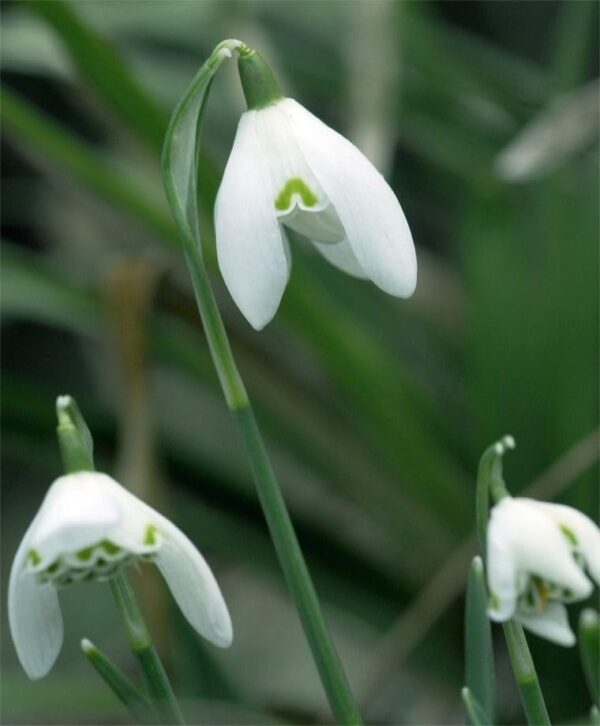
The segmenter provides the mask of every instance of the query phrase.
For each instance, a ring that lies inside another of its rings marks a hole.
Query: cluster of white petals
[[[585,572],[586,568],[593,580],[600,584],[600,530],[591,519],[571,507],[536,501],[532,499],[505,497],[492,509],[487,531],[487,574],[491,600],[489,614],[492,619],[501,622],[513,618],[535,634],[567,647],[575,643],[575,637],[569,624],[565,603],[586,599],[592,591],[594,585]]]
[[[291,259],[286,229],[294,230],[309,240],[329,262],[350,275],[370,280],[387,293],[408,298],[415,290],[417,271],[416,257],[410,230],[398,200],[382,176],[353,144],[318,119],[292,99],[282,98],[258,110],[248,110],[241,116],[234,144],[216,200],[215,219],[218,262],[225,282],[238,307],[254,328],[262,329],[275,315],[290,275]]]
[[[50,670],[61,648],[63,637],[63,627],[57,589],[75,582],[108,580],[126,567],[139,561],[150,560],[158,567],[185,617],[199,633],[219,647],[228,647],[232,640],[232,627],[227,607],[211,570],[194,545],[174,524],[137,498],[110,477],[102,473],[82,471],[60,477],[53,483],[19,547],[10,573],[8,614],[11,632],[20,661],[30,678],[41,678]]]

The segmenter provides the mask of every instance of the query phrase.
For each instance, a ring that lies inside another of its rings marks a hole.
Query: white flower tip
[[[80,646],[82,650],[85,654],[88,654],[96,650],[94,645],[93,644],[89,639],[85,638],[83,638],[80,643]]]
[[[591,608],[586,608],[581,612],[580,619],[580,626],[585,629],[592,628],[597,628],[599,624],[600,620],[600,616],[598,612]]]
[[[233,631],[230,619],[228,619],[227,623],[223,624],[223,627],[215,628],[211,640],[213,644],[220,648],[228,648],[232,645],[233,639]]]
[[[488,617],[495,622],[505,622],[511,618],[512,614],[507,614],[497,609],[493,606],[489,606],[487,610]]]
[[[232,57],[232,53],[230,49],[225,47],[223,47],[218,51],[218,55],[223,59],[230,58]]]
[[[511,435],[507,435],[494,444],[494,450],[497,455],[502,455],[509,449],[515,449],[515,440]]]
[[[260,315],[254,314],[254,311],[245,310],[241,312],[243,312],[246,318],[252,327],[258,332],[262,331],[272,320],[275,316],[275,312],[267,317]]]
[[[482,556],[477,555],[475,556],[474,556],[471,564],[471,568],[479,573],[482,573],[484,568],[483,567],[483,561],[481,557]]]
[[[67,394],[63,395],[60,395],[57,397],[56,404],[57,409],[62,409],[67,407],[71,404],[72,400],[71,396]]]

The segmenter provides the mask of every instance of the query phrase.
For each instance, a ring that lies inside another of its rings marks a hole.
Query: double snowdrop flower
[[[583,571],[586,567],[593,580],[600,585],[600,531],[593,521],[578,511],[568,506],[539,502],[532,499],[505,497],[492,509],[487,531],[487,574],[490,593],[489,615],[493,620],[502,622],[514,618],[533,633],[564,646],[575,644],[575,636],[570,628],[565,603],[584,599],[590,595],[594,585]]]
[[[291,272],[291,257],[287,235],[291,229],[309,240],[330,263],[352,276],[369,279],[388,294],[408,298],[415,290],[417,271],[416,256],[410,230],[398,200],[382,176],[353,144],[319,120],[294,100],[282,97],[270,72],[257,53],[240,54],[240,72],[249,108],[240,119],[234,144],[217,197],[215,211],[216,239],[219,266],[226,284],[238,307],[254,328],[262,329],[276,313]]]
[[[60,477],[53,483],[19,547],[11,570],[9,582],[9,620],[11,632],[20,661],[30,678],[41,678],[50,670],[61,648],[63,637],[63,626],[57,590],[71,583],[108,580],[136,562],[151,561],[158,567],[183,613],[194,629],[217,646],[228,647],[232,640],[232,628],[229,613],[217,583],[207,563],[192,543],[174,524],[134,496],[109,476],[101,473],[83,471]]]

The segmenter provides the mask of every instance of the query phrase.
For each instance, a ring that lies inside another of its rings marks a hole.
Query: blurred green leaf
[[[96,89],[105,101],[109,102],[116,113],[135,134],[154,149],[159,148],[167,126],[168,116],[162,107],[154,101],[125,66],[116,47],[110,43],[82,21],[71,4],[57,0],[30,0],[27,7],[42,17],[58,33],[68,52],[70,57],[75,63],[85,84]]]

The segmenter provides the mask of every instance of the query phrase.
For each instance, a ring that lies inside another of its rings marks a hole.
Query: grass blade
[[[465,620],[465,681],[467,689],[481,709],[481,718],[478,722],[471,719],[471,723],[492,724],[494,720],[494,701],[495,679],[491,626],[487,613],[487,593],[483,564],[481,557],[475,557],[471,564],[467,586]]]

